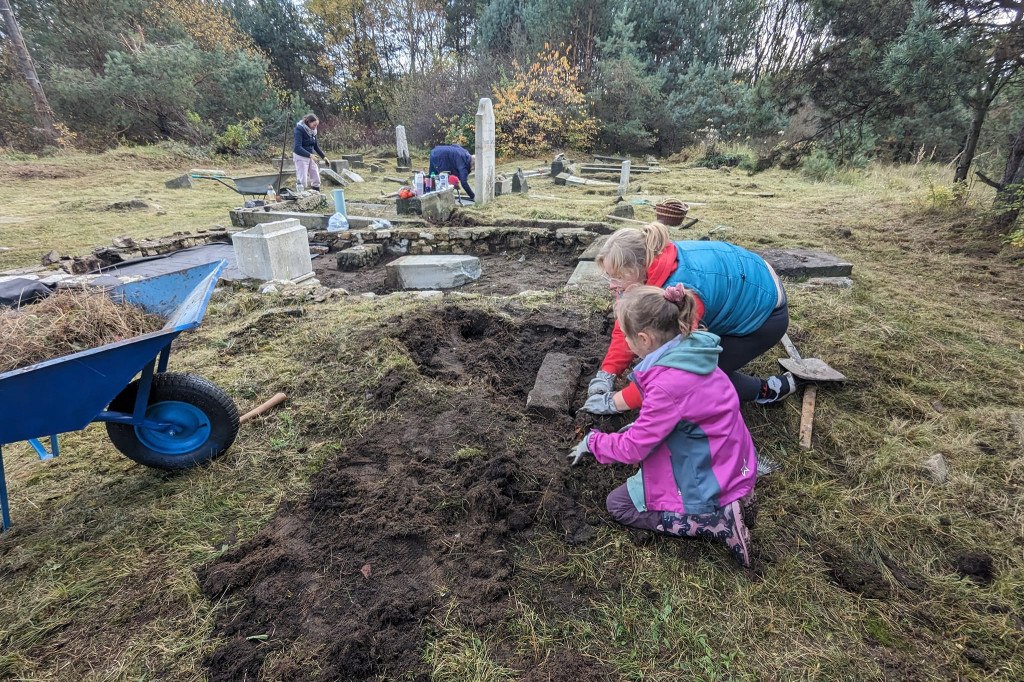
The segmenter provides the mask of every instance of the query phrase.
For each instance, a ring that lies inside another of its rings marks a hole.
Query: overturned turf
[[[610,466],[568,472],[562,454],[577,436],[572,415],[536,422],[525,415],[525,400],[545,353],[556,350],[577,355],[593,370],[607,344],[607,317],[567,317],[563,314],[521,313],[514,316],[448,306],[390,322],[383,333],[399,341],[418,369],[419,377],[387,376],[366,400],[385,415],[369,435],[347,444],[312,480],[309,494],[281,506],[270,526],[199,572],[203,593],[211,600],[242,598],[241,607],[223,611],[215,633],[224,643],[206,658],[211,680],[266,679],[429,679],[431,671],[423,653],[443,617],[469,629],[486,628],[507,618],[512,578],[517,568],[514,548],[529,541],[536,528],[556,529],[570,546],[592,539],[603,497],[623,477]],[[551,662],[518,661],[509,653],[510,665],[536,673],[531,679],[547,679]],[[582,660],[576,665],[587,680],[606,677],[601,665]]]

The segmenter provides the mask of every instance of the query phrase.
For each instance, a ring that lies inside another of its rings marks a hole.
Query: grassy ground
[[[796,174],[773,171],[759,175],[680,168],[640,181],[649,197],[668,195],[706,204],[691,211],[700,221],[693,237],[721,224],[736,244],[824,248],[855,263],[853,290],[809,291],[790,286],[791,334],[805,356],[823,357],[852,380],[844,387],[819,390],[814,450],[795,449],[799,402],[745,411],[759,451],[785,463],[784,469],[760,482],[761,516],[753,535],[759,558],[755,571],[740,571],[713,545],[640,537],[608,524],[598,500],[585,510],[598,532],[589,543],[568,547],[557,530],[539,531],[517,554],[510,608],[500,625],[477,630],[458,618],[455,600],[430,615],[433,633],[422,654],[436,680],[515,680],[524,667],[558,680],[565,651],[573,651],[612,679],[1024,679],[1024,515],[1020,502],[1024,484],[1024,307],[1017,253],[982,235],[975,220],[936,205],[934,187],[948,181],[940,168],[867,169],[838,183],[810,183]],[[282,389],[292,397],[283,409],[244,428],[233,450],[209,467],[175,476],[148,470],[118,455],[98,425],[65,438],[60,459],[39,464],[23,444],[4,448],[16,527],[0,539],[0,679],[201,679],[215,619],[240,605],[202,598],[194,571],[263,528],[283,500],[300,497],[320,464],[386,420],[362,396],[395,367],[428,392],[433,385],[386,334],[371,348],[353,342],[361,330],[446,302],[350,299],[305,307],[298,317],[279,311],[279,301],[240,294],[217,297],[203,326],[176,350],[171,369],[200,373],[226,388],[244,410]],[[155,236],[223,223],[236,197],[213,183],[187,193],[164,190],[163,181],[200,163],[181,162],[144,150],[33,161],[27,167],[60,166],[82,174],[64,179],[23,179],[23,167],[1,162],[0,231],[0,268],[31,263],[51,248],[80,254],[116,235]],[[487,217],[600,218],[612,199],[541,181],[533,182],[532,196],[509,196],[477,212]],[[961,578],[956,563],[972,553],[992,557],[995,578],[988,585]],[[136,196],[153,199],[168,215],[98,211],[109,202]],[[922,461],[941,452],[951,468],[947,484],[934,484],[921,470]],[[553,294],[534,301],[564,307],[602,305]],[[389,186],[380,181],[349,194],[367,200]],[[574,594],[571,601],[549,599],[554,587]],[[561,443],[551,443],[551,461],[561,467]],[[491,307],[487,299],[466,299],[459,306]],[[762,374],[775,368],[768,357],[755,365]],[[773,192],[774,198],[759,198],[743,192]]]

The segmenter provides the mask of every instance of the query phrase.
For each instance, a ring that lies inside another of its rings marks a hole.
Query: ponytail
[[[659,222],[653,222],[645,225],[640,229],[643,236],[646,253],[646,266],[649,267],[654,260],[665,248],[671,240],[667,227]]]
[[[627,336],[636,337],[639,332],[646,332],[654,335],[666,342],[678,334],[687,336],[695,329],[697,308],[696,297],[680,283],[665,290],[656,287],[646,286],[634,287],[626,291],[616,305],[615,311],[621,329]]]

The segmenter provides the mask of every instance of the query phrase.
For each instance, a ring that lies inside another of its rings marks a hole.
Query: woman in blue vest
[[[314,114],[310,113],[297,122],[294,132],[293,161],[295,166],[297,183],[318,191],[320,190],[321,181],[317,162],[313,157],[314,152],[320,156],[326,163],[330,163],[318,143],[317,132],[319,121]]]
[[[778,276],[763,258],[736,245],[715,241],[671,241],[667,228],[659,223],[652,223],[640,229],[625,228],[614,232],[595,259],[613,289],[619,294],[637,283],[666,288],[680,283],[695,294],[701,326],[721,337],[719,366],[729,376],[741,402],[771,403],[784,399],[796,390],[795,378],[789,372],[762,379],[741,373],[739,369],[778,343],[787,330],[789,317],[786,293]],[[643,400],[634,384],[617,393],[612,392],[613,380],[629,366],[634,356],[616,322],[608,352],[597,375],[590,383],[585,409],[595,414],[609,414],[638,408]]]

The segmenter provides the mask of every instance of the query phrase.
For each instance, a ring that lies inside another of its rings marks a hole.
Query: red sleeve
[[[627,405],[630,410],[635,410],[640,408],[643,402],[642,395],[635,383],[629,383],[621,392],[621,397]]]
[[[601,366],[602,371],[617,375],[621,374],[629,365],[635,357],[632,351],[626,342],[625,337],[620,328],[617,319],[614,324],[610,345]]]

